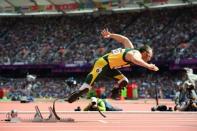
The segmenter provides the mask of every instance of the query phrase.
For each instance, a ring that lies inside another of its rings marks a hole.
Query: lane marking
[[[118,125],[107,125],[107,123],[104,127],[104,125],[102,126],[97,125],[93,126],[85,125],[87,126],[81,125],[77,125],[78,129],[79,128],[95,128],[99,127],[100,128],[112,128],[110,127],[117,128],[181,128],[179,127],[184,128],[188,128],[188,127],[197,129],[197,126],[195,125],[126,125],[122,126]],[[12,126],[8,125],[10,126],[1,126],[0,129],[3,128],[66,128],[64,129],[71,128],[75,128],[76,126],[76,125],[68,126],[69,125],[63,126],[55,126],[57,125],[51,126],[37,126],[33,125],[29,126],[22,126],[10,125]]]
[[[197,112],[167,112],[169,111],[165,112],[160,112],[154,111],[156,112],[148,111],[107,111],[103,113],[110,114],[196,114],[197,116]],[[57,113],[64,114],[68,114],[66,113],[73,114],[98,114],[98,112],[96,111],[77,111],[79,112],[73,111],[57,111]],[[18,114],[33,114],[36,112],[34,111],[18,111]],[[10,112],[10,110],[8,111],[0,111],[0,114],[5,114],[9,112]],[[48,111],[41,111],[42,114],[47,114],[50,112]]]
[[[98,122],[106,124],[107,123],[109,123],[107,121],[103,120],[98,120]]]

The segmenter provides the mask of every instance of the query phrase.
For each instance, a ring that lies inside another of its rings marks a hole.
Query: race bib
[[[115,49],[110,52],[113,54],[120,54],[122,52],[122,48],[117,48],[119,49]]]

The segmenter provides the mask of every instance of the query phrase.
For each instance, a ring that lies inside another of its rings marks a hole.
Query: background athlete
[[[153,55],[153,51],[152,48],[147,45],[144,46],[139,49],[134,49],[134,47],[132,43],[127,37],[109,32],[106,28],[101,33],[102,37],[107,39],[111,38],[122,44],[124,47],[124,49],[120,48],[113,50],[109,53],[97,59],[95,63],[94,64],[92,71],[88,74],[83,84],[79,89],[80,90],[76,91],[69,96],[67,100],[70,104],[71,103],[75,101],[82,95],[86,93],[91,89],[93,84],[96,79],[102,77],[103,75],[106,76],[113,78],[118,81],[119,87],[120,89],[128,84],[128,79],[117,69],[119,68],[126,67],[130,66],[134,64],[141,66],[153,71],[158,71],[159,69],[158,67],[153,64],[150,64],[146,62],[150,61]]]

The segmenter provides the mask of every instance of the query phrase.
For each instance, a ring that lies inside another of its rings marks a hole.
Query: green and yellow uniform
[[[113,50],[109,53],[97,59],[94,65],[92,70],[88,75],[86,78],[85,83],[92,85],[97,78],[104,75],[108,77],[111,77],[119,81],[120,80],[126,77],[118,70],[117,70],[118,68],[127,67],[131,65],[131,63],[125,60],[126,53],[134,49],[129,48],[123,49],[119,48],[114,50]]]

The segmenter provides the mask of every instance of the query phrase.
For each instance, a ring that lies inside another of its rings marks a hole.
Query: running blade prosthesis
[[[79,97],[83,95],[84,94],[85,94],[90,90],[88,88],[84,88],[86,89],[76,91],[74,92],[66,99],[64,100],[70,103],[72,103],[79,99]]]

